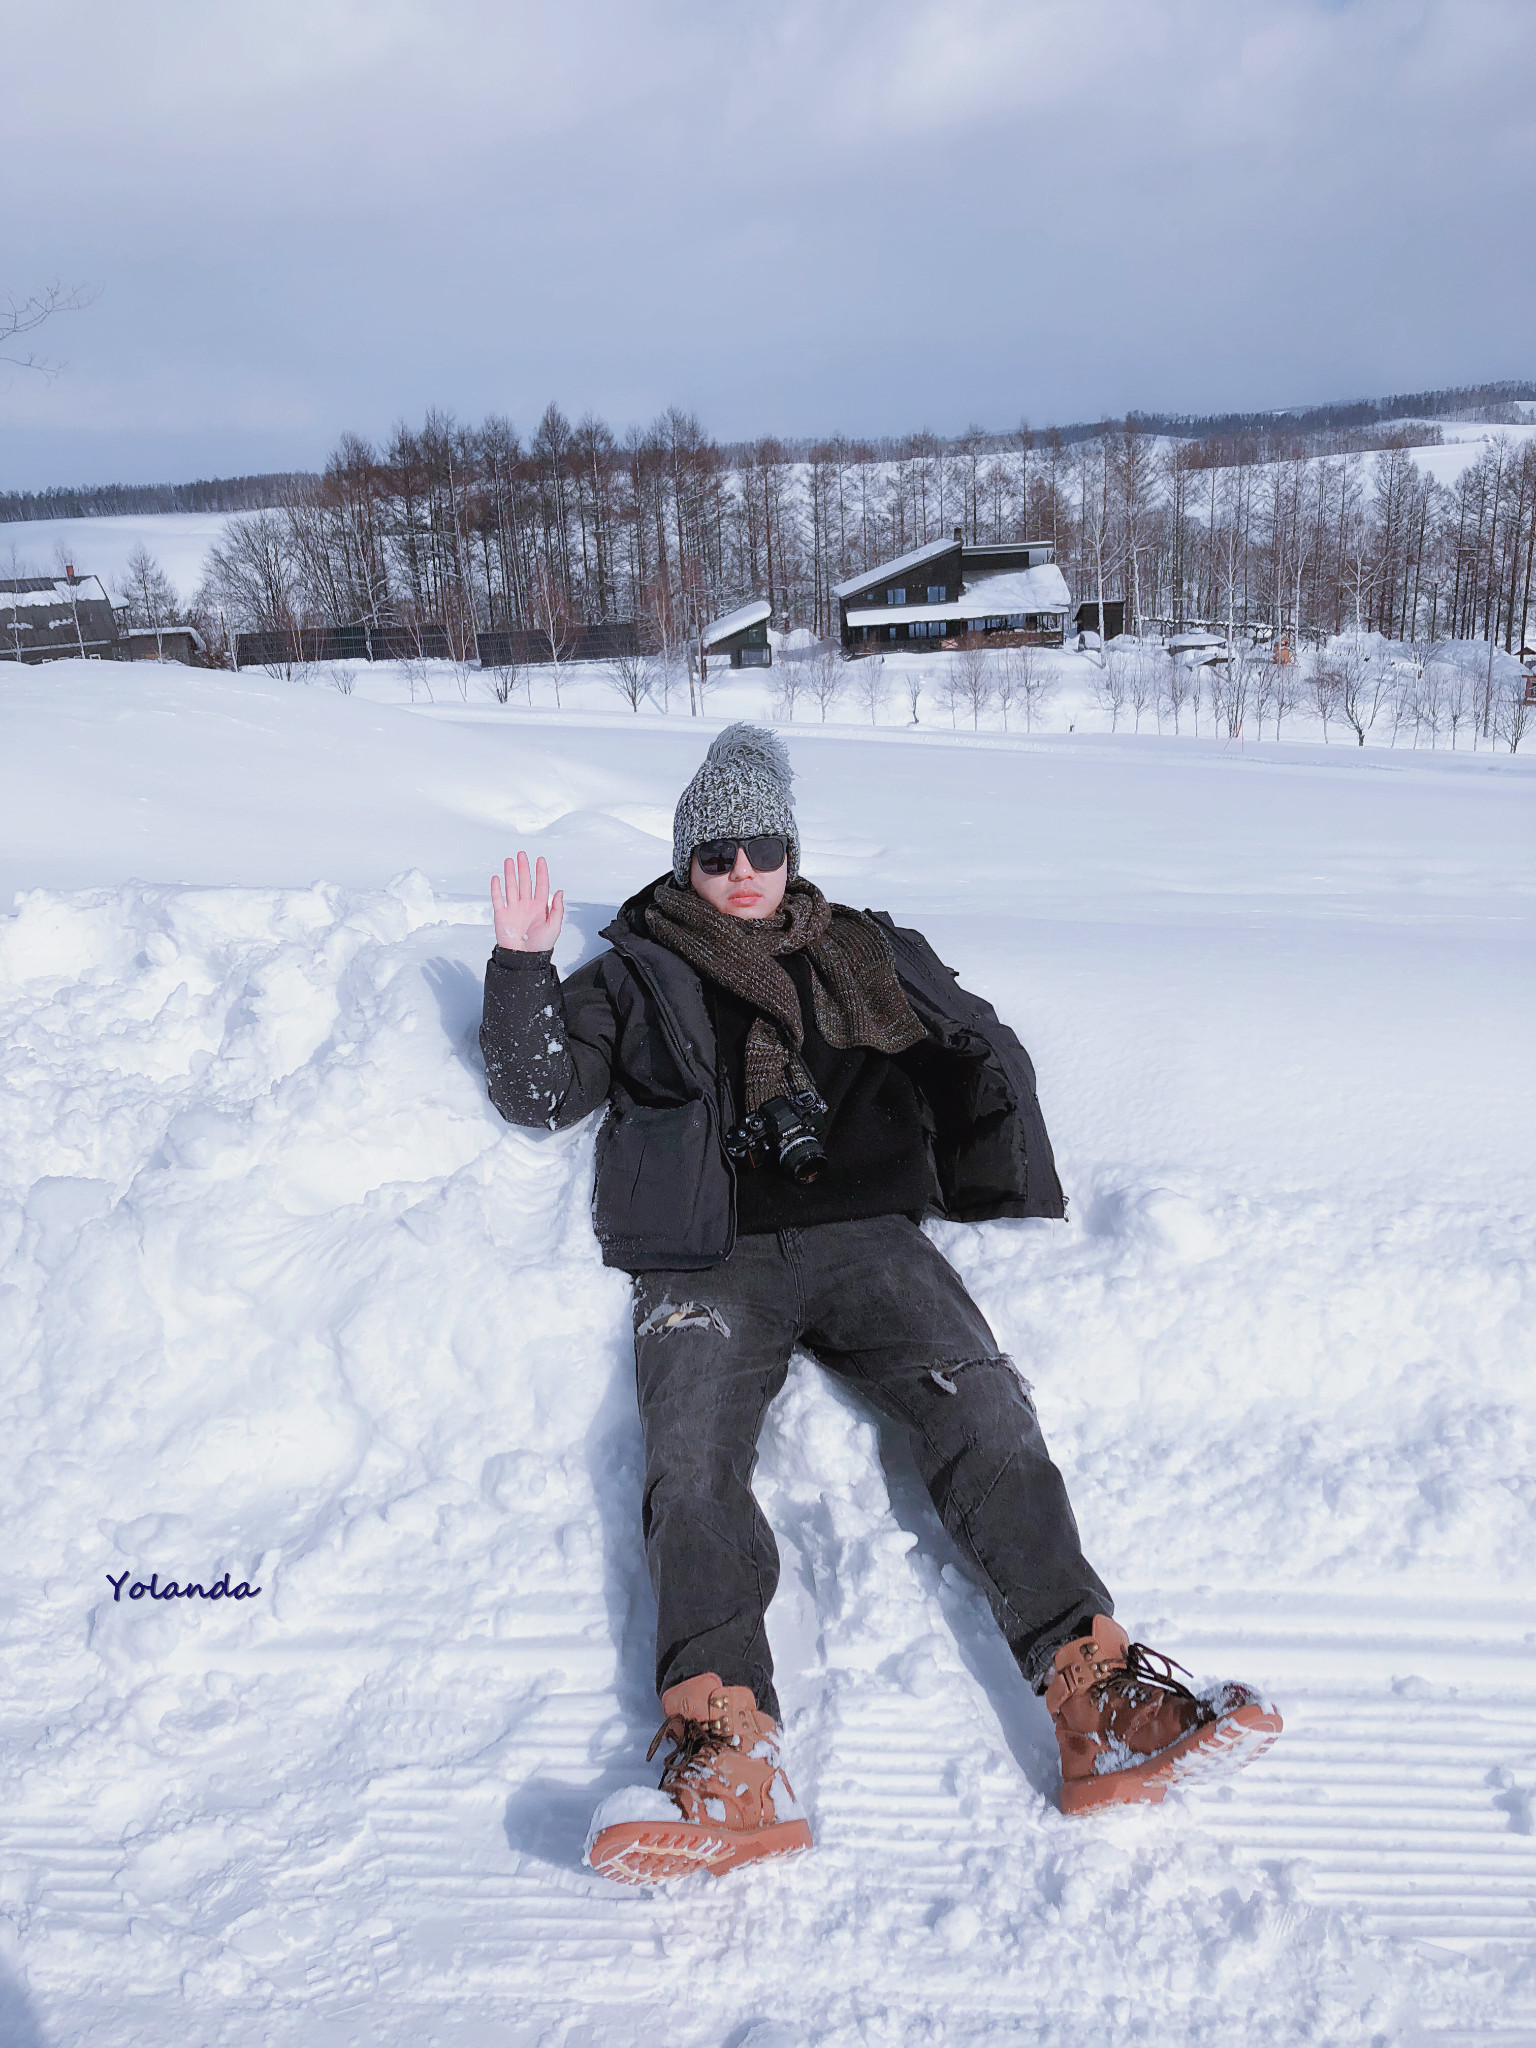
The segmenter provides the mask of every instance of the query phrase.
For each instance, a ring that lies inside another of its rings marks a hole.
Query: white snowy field
[[[82,574],[96,574],[114,595],[125,577],[128,560],[137,544],[143,543],[164,569],[183,604],[189,604],[203,578],[208,550],[220,539],[230,521],[245,515],[213,513],[115,515],[75,519],[21,521],[0,523],[0,577],[55,574],[68,561]]]
[[[796,1782],[819,1844],[810,1858],[646,1894],[596,1881],[578,1862],[591,1805],[638,1775],[655,1722],[625,1278],[601,1267],[587,1222],[592,1134],[512,1131],[488,1107],[475,1044],[492,867],[519,843],[547,856],[572,905],[559,964],[587,956],[616,903],[669,862],[671,806],[720,720],[380,701],[256,678],[65,662],[1,677],[0,914],[0,1521],[7,1564],[0,1702],[0,2041],[52,2048],[419,2048],[775,2048],[1141,2041],[1269,2044],[1536,2040],[1536,1410],[1530,1253],[1536,1196],[1530,1041],[1535,770],[1523,756],[1143,738],[794,726],[806,870],[835,896],[914,921],[1034,1053],[1073,1220],[934,1230],[1034,1388],[1086,1539],[1129,1627],[1204,1675],[1248,1677],[1276,1693],[1288,1725],[1274,1753],[1227,1788],[1092,1822],[1056,1814],[1054,1743],[890,1434],[804,1360],[769,1418],[757,1483],[786,1564],[771,1622]],[[130,1600],[133,1583],[219,1579],[262,1589],[244,1602]],[[768,699],[743,678],[711,708],[737,716]]]

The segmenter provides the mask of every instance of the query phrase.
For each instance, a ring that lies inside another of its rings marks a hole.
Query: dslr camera
[[[827,1160],[821,1143],[820,1126],[828,1107],[812,1087],[795,1092],[771,1097],[723,1137],[724,1150],[734,1163],[752,1166],[774,1165],[801,1184],[815,1181]]]

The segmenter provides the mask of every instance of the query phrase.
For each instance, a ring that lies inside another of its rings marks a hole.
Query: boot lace
[[[1159,1691],[1184,1701],[1200,1709],[1202,1704],[1193,1690],[1173,1675],[1176,1671],[1184,1673],[1185,1679],[1192,1676],[1187,1667],[1139,1642],[1130,1642],[1128,1646],[1124,1668],[1100,1681],[1092,1690],[1101,1706],[1103,1694],[1113,1689],[1122,1693],[1131,1705],[1138,1704],[1153,1691]]]
[[[715,1728],[712,1723],[671,1715],[653,1737],[646,1759],[651,1761],[664,1740],[671,1742],[671,1751],[664,1764],[661,1781],[663,1785],[686,1777],[699,1767],[707,1772],[716,1755],[729,1741],[728,1732]]]

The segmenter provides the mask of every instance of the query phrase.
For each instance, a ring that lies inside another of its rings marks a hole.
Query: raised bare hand
[[[505,860],[504,877],[492,877],[491,892],[496,945],[517,952],[552,952],[563,924],[563,891],[550,895],[547,862],[540,856],[532,878],[526,853],[520,851],[515,858]]]

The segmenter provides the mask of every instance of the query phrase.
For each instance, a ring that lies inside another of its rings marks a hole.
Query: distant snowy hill
[[[70,520],[37,520],[0,523],[0,576],[52,573],[62,560],[72,561],[80,572],[95,574],[116,594],[135,546],[142,542],[165,570],[183,604],[189,603],[202,579],[208,551],[229,524],[250,514],[171,513],[127,515]]]

